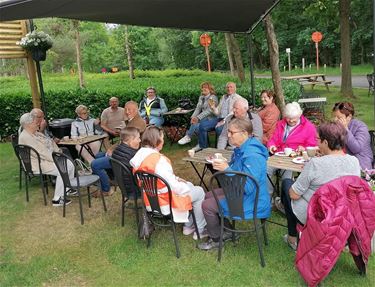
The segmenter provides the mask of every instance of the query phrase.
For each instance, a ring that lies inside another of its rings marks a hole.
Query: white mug
[[[292,153],[293,149],[291,148],[284,148],[284,153],[287,157],[288,156]]]
[[[194,149],[190,149],[189,151],[188,149],[188,154],[190,157],[194,157],[195,153],[195,150]]]

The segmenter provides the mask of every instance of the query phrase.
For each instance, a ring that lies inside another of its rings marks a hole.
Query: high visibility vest
[[[172,210],[175,222],[188,222],[188,211],[192,209],[192,204],[190,195],[182,195],[176,194],[172,189]],[[137,169],[133,169],[133,172],[140,171],[155,173],[156,166],[162,156],[171,164],[170,160],[166,157],[158,153],[152,153],[145,158]],[[169,208],[169,198],[168,189],[166,185],[160,179],[157,182],[158,195],[159,203],[161,210],[164,215],[168,215],[170,213]],[[143,192],[143,199],[147,210],[151,212],[150,204],[146,194]]]

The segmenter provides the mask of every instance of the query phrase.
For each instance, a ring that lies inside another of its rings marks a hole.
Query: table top
[[[176,108],[172,110],[163,114],[164,115],[185,115],[193,111],[195,109],[187,109],[189,110],[178,108]]]
[[[59,145],[77,145],[77,144],[81,145],[86,144],[99,140],[103,139],[107,137],[107,135],[92,135],[94,136],[89,136],[81,138],[65,140],[61,140],[58,144]]]
[[[217,149],[215,148],[207,148],[202,150],[195,153],[194,157],[184,157],[182,160],[195,163],[209,164],[206,159],[208,156],[212,156],[216,153],[221,153],[229,162],[233,153],[233,151]],[[267,162],[267,166],[276,168],[281,169],[289,170],[297,172],[301,172],[304,166],[303,164],[299,164],[293,163],[291,157],[271,156]]]
[[[204,149],[195,153],[194,156],[195,157],[184,157],[182,160],[196,163],[209,164],[206,159],[208,156],[212,156],[216,153],[221,153],[228,161],[229,162],[233,153],[233,151],[219,149],[213,148],[208,148]]]
[[[323,77],[326,75],[324,74],[308,74],[306,75],[302,75],[288,76],[284,76],[280,78],[282,79],[307,79],[312,78]]]
[[[297,164],[292,162],[293,158],[289,157],[281,156],[272,155],[274,156],[270,156],[267,162],[267,166],[270,167],[281,169],[290,170],[290,171],[301,172],[303,169],[304,165],[302,164]]]

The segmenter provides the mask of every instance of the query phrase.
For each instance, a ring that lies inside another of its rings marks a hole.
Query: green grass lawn
[[[44,206],[40,189],[37,180],[33,181],[30,191],[30,202],[25,202],[25,191],[18,188],[18,164],[10,143],[1,143],[0,151],[0,286],[198,286],[306,286],[294,267],[295,254],[282,240],[282,235],[286,233],[286,229],[272,223],[267,226],[270,244],[264,248],[266,267],[260,268],[255,236],[243,236],[235,247],[231,242],[225,245],[222,262],[217,262],[217,252],[203,252],[196,249],[192,238],[183,236],[179,227],[178,235],[181,251],[181,259],[176,259],[171,231],[164,229],[155,231],[150,249],[146,249],[145,242],[137,239],[133,211],[126,209],[125,227],[120,226],[120,195],[118,191],[112,196],[107,198],[108,213],[104,213],[100,199],[94,199],[92,208],[88,209],[87,200],[84,200],[85,225],[80,225],[77,200],[68,206],[66,219],[62,217],[62,209],[50,206],[53,191],[50,187],[49,206]],[[322,286],[374,286],[375,278],[375,257],[370,256],[367,277],[359,276],[350,254],[344,252]],[[186,149],[174,144],[172,147],[166,146],[165,152],[171,159],[177,174],[198,184],[198,179],[191,167],[179,159],[186,154]],[[272,220],[285,223],[285,218],[277,213],[273,213]]]

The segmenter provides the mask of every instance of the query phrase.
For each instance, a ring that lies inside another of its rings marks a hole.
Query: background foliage
[[[126,71],[114,74],[86,74],[87,89],[79,89],[76,77],[70,75],[54,74],[44,77],[45,95],[49,119],[64,118],[75,118],[74,111],[77,105],[84,104],[89,107],[93,116],[100,116],[102,110],[108,106],[108,99],[113,96],[119,97],[122,106],[126,101],[131,100],[139,102],[147,86],[154,86],[157,90],[157,94],[165,99],[167,106],[171,109],[177,107],[178,100],[182,98],[190,98],[194,104],[200,94],[200,82],[209,81],[215,86],[218,97],[225,93],[225,82],[238,80],[223,73],[208,73],[197,70],[166,70],[164,71],[136,71],[136,80],[130,80]],[[32,106],[29,83],[24,77],[0,77],[0,110],[4,111],[0,115],[0,120],[3,124],[0,128],[0,136],[4,137],[16,131],[19,125],[18,120],[22,114],[31,110]],[[300,85],[295,81],[283,81],[283,86],[287,102],[298,99],[300,92]],[[256,79],[256,95],[262,90],[272,88],[271,79]],[[237,83],[237,92],[249,99],[249,82]]]

